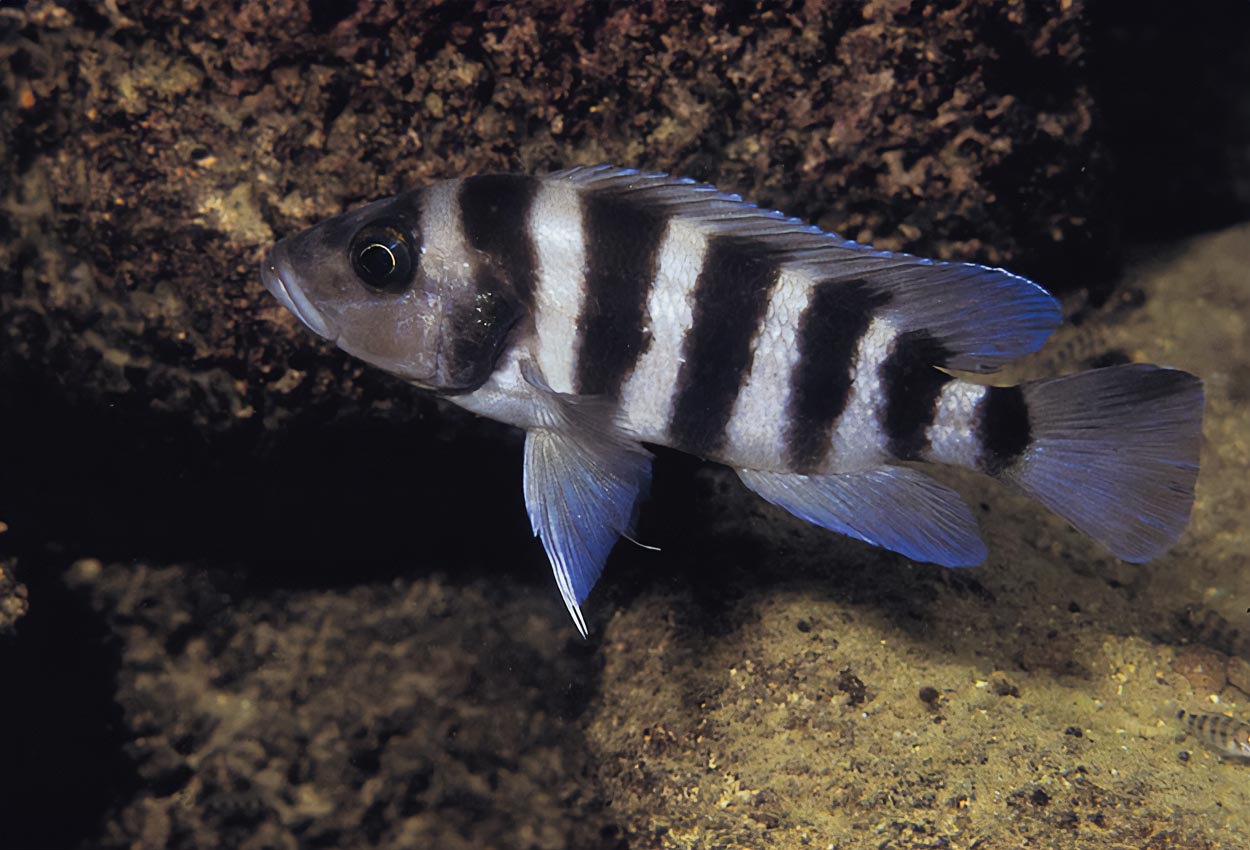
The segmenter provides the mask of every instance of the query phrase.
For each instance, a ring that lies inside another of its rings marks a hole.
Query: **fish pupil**
[[[394,225],[374,223],[366,226],[360,230],[352,241],[351,258],[353,269],[361,282],[372,289],[393,294],[399,294],[406,290],[413,277],[414,267],[411,254],[404,233]]]
[[[387,246],[374,243],[365,247],[360,254],[359,262],[363,270],[370,276],[376,279],[383,279],[395,269],[396,261],[393,253]]]

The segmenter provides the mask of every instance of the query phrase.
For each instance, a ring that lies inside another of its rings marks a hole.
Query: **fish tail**
[[[1194,499],[1201,438],[1203,390],[1201,381],[1187,372],[1145,364],[1129,364],[992,391],[983,410],[982,463],[984,470],[1011,482],[1127,562],[1146,562],[1160,555],[1177,540],[1187,524]]]

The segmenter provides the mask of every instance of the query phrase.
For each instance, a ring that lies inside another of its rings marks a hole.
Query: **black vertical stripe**
[[[987,473],[997,475],[1013,464],[1028,449],[1032,436],[1027,402],[1021,388],[1017,387],[990,387],[978,406],[975,426],[980,448],[980,466]]]
[[[808,472],[818,470],[829,452],[833,429],[849,400],[859,342],[870,326],[876,312],[891,300],[890,294],[871,290],[862,279],[827,281],[815,285],[799,323],[797,340],[798,358],[791,373],[785,449],[788,465],[795,471]]]
[[[675,448],[707,457],[723,445],[733,406],[750,367],[753,339],[762,322],[768,301],[780,274],[781,262],[765,242],[722,236],[710,238],[693,294],[692,324],[684,340],[669,435]]]
[[[505,278],[510,282],[519,301],[526,306],[532,303],[535,276],[536,260],[528,219],[529,212],[539,187],[539,181],[534,177],[511,174],[492,174],[467,178],[462,181],[459,198],[463,229],[469,246],[485,255],[487,261],[479,265],[492,267],[484,272],[498,279]]]
[[[580,394],[616,397],[635,366],[649,339],[649,332],[644,328],[646,303],[656,274],[658,255],[666,230],[668,216],[651,205],[608,194],[589,193],[584,196],[582,208],[584,241],[586,250],[586,296],[578,324],[581,342],[577,357],[577,387]]]
[[[446,337],[450,342],[440,353],[445,383],[438,388],[448,394],[470,392],[480,387],[494,372],[511,329],[521,317],[521,308],[507,286],[480,272],[476,281],[477,291],[468,298],[459,300],[444,319],[447,325]]]
[[[495,174],[467,178],[461,182],[457,199],[463,232],[472,264],[472,287],[448,294],[456,302],[448,308],[448,343],[442,354],[443,392],[458,393],[475,390],[493,373],[509,332],[531,302],[536,271],[536,256],[528,218],[539,184],[536,178],[521,175]]]
[[[953,378],[935,367],[948,363],[952,353],[937,337],[924,329],[902,332],[895,340],[888,356],[878,372],[886,402],[882,420],[891,453],[898,459],[916,460],[928,446],[927,430],[933,422],[942,388]]]

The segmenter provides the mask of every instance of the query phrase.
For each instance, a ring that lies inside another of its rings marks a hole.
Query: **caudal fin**
[[[1199,465],[1203,395],[1202,381],[1187,372],[1145,364],[1132,363],[1024,385],[1019,389],[1028,420],[1028,442],[1016,460],[996,471],[1127,562],[1146,562],[1158,556],[1174,544],[1188,523]]]

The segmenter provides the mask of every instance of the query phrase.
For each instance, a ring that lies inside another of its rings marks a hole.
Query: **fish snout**
[[[333,340],[336,335],[326,316],[312,304],[300,287],[296,276],[280,250],[280,246],[274,246],[262,259],[260,268],[262,281],[265,287],[284,307],[298,318],[302,323],[319,336]]]

